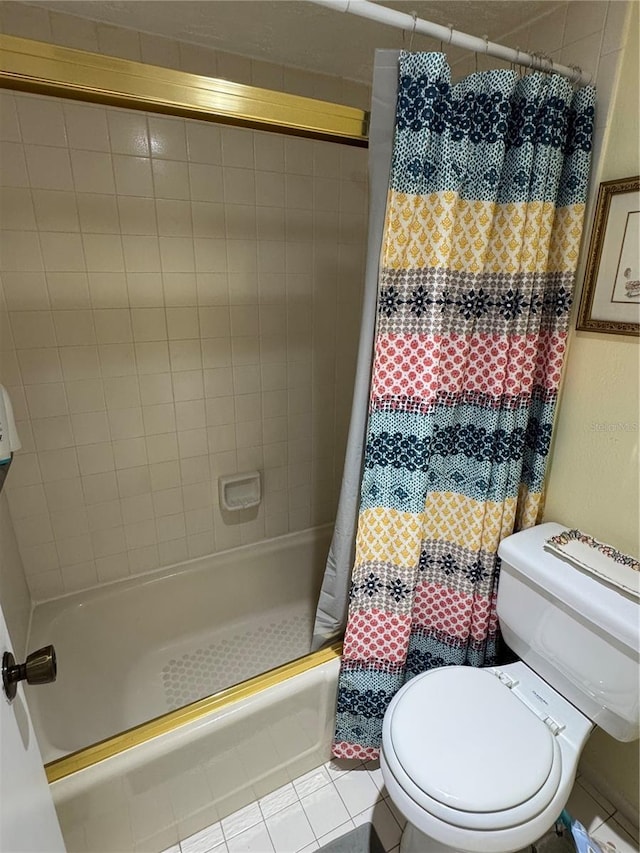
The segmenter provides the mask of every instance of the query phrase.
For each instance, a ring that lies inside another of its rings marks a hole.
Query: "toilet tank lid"
[[[498,552],[503,563],[502,572],[507,565],[512,572],[522,576],[613,637],[638,654],[640,650],[640,609],[637,600],[545,550],[544,545],[549,538],[568,528],[555,522],[548,522],[513,534],[501,541]]]

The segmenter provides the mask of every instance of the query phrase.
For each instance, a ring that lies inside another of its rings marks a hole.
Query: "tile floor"
[[[318,849],[331,839],[344,834],[363,822],[372,822],[387,853],[397,853],[404,820],[388,798],[378,762],[331,761],[170,848],[164,853],[309,853]],[[570,813],[582,823],[597,840],[614,843],[617,853],[638,853],[638,830],[605,798],[583,779],[578,779],[567,806]]]

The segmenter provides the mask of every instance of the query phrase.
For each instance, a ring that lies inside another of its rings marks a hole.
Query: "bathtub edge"
[[[107,739],[45,764],[46,780],[51,784],[109,759],[135,747],[199,720],[280,683],[340,657],[342,653],[342,643],[340,642],[275,668],[246,681],[132,728]]]

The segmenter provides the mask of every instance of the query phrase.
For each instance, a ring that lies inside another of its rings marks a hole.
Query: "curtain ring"
[[[452,42],[453,37],[454,29],[453,25],[450,23],[446,26],[449,30],[449,38],[447,44],[450,46]]]
[[[412,50],[413,41],[416,29],[417,21],[417,12],[413,11],[411,14],[413,19],[413,25],[410,38],[409,47],[409,52],[413,51]]]
[[[482,38],[485,42],[485,46],[484,55],[486,57],[488,57],[489,45],[489,36],[485,34]],[[478,55],[476,51],[476,73],[478,69],[477,64]]]
[[[518,45],[515,49],[516,51],[516,56],[515,63],[517,66],[517,73],[520,80],[522,76],[522,65],[520,59],[520,53],[521,51]]]

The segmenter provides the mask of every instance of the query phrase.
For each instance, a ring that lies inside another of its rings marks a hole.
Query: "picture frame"
[[[583,289],[576,326],[577,330],[640,336],[640,176],[601,182],[599,189],[589,247]]]

